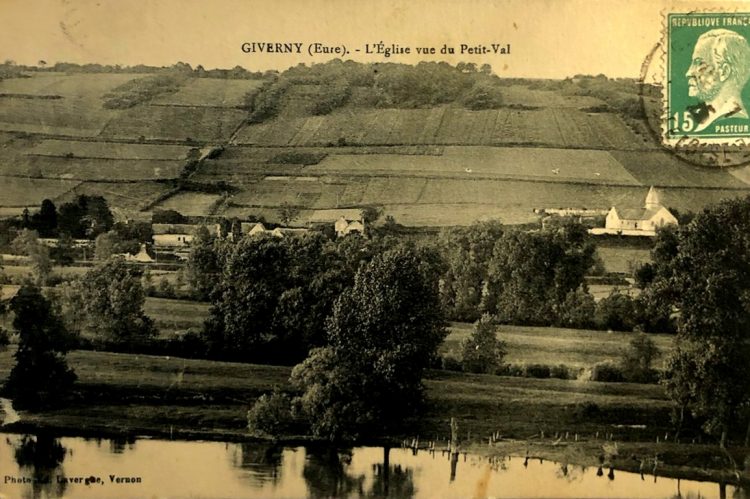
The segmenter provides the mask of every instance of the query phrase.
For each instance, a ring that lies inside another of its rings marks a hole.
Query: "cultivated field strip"
[[[10,177],[4,176],[0,178],[0,185],[3,189],[0,193],[0,206],[7,207],[14,207],[37,206],[45,199],[51,199],[61,195],[71,190],[80,183],[76,181],[49,179]]]
[[[52,200],[57,204],[74,201],[78,195],[101,196],[105,198],[110,206],[129,211],[138,211],[149,205],[172,189],[169,185],[157,182],[84,182]]]
[[[98,98],[117,87],[129,81],[146,76],[145,74],[127,73],[67,74],[58,72],[35,72],[28,77],[20,78],[8,78],[0,81],[0,94],[12,94],[42,96],[60,96],[67,98],[93,97]]]
[[[42,141],[27,152],[28,155],[42,156],[88,158],[93,159],[123,159],[146,160],[185,160],[190,149],[186,146],[174,145],[155,145],[113,142],[78,141],[50,139]]]
[[[469,179],[473,177],[494,177],[518,179],[543,179],[549,181],[572,181],[597,184],[639,185],[638,181],[619,164],[608,152],[592,150],[571,150],[544,148],[457,147],[446,147],[443,156],[355,155],[330,154],[318,164],[307,167],[307,171],[322,174],[377,175],[399,174],[413,176],[440,177],[460,177]]]
[[[158,203],[153,209],[168,210],[168,209],[175,210],[186,216],[206,216],[212,214],[213,209],[222,198],[221,195],[196,192],[179,192]]]
[[[247,112],[236,109],[226,109],[199,107],[137,106],[122,113],[108,123],[101,133],[101,138],[128,139],[137,140],[142,137],[147,140],[167,140],[185,142],[190,140],[203,142],[226,141],[247,116]]]
[[[176,106],[214,107],[238,107],[244,105],[246,95],[253,96],[263,84],[263,80],[228,79],[208,78],[192,78],[175,93],[159,96],[150,103],[157,105]]]
[[[17,161],[5,163],[0,167],[3,174],[8,175],[66,179],[86,181],[91,180],[127,181],[140,180],[171,179],[179,177],[185,161],[161,160],[97,159],[57,157],[47,156],[27,156]]]
[[[654,148],[651,143],[635,133],[616,115],[608,113],[587,113],[574,108],[524,109],[503,108],[496,110],[472,111],[460,108],[442,107],[429,109],[346,109],[324,116],[300,117],[281,117],[266,123],[243,126],[235,138],[236,143],[242,145],[275,146],[321,146],[355,144],[362,145],[399,145],[422,144],[468,145],[537,145],[549,147],[638,150]]]

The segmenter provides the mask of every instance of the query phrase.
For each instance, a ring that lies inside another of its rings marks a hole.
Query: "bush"
[[[627,349],[622,352],[621,368],[625,379],[630,382],[643,383],[655,382],[658,378],[658,373],[652,367],[652,362],[660,356],[661,352],[650,337],[643,333],[639,333],[632,338]]]
[[[529,364],[524,367],[523,376],[530,378],[549,378],[551,370],[549,366],[541,364]]]
[[[620,382],[624,381],[623,373],[620,367],[610,361],[603,361],[594,365],[591,370],[590,380],[600,382]]]
[[[566,380],[567,379],[575,379],[577,373],[564,364],[559,364],[550,368],[549,378],[554,378]]]
[[[6,330],[1,327],[0,328],[0,351],[4,350],[9,344],[10,342],[10,338],[9,334]]]
[[[497,329],[490,315],[485,314],[474,324],[474,330],[466,341],[462,344],[462,362],[463,370],[467,372],[478,373],[495,373],[500,365],[505,354],[505,344],[497,339]]]
[[[450,355],[445,355],[441,357],[441,366],[443,370],[462,372],[463,370],[462,364],[460,360],[454,356]]]
[[[248,427],[251,433],[258,435],[275,437],[280,435],[289,430],[292,424],[291,401],[288,395],[275,388],[271,394],[265,394],[258,398],[254,405],[247,413]]]

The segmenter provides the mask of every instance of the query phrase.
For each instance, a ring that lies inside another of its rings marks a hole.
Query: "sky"
[[[337,56],[328,54],[311,55],[306,51],[309,43],[320,42],[328,46],[343,46],[350,52],[344,59],[414,63],[425,60],[490,64],[497,75],[516,77],[559,78],[581,73],[637,77],[645,57],[659,41],[665,0],[372,0],[368,1],[329,0],[0,0],[0,18],[4,20],[0,36],[0,60],[10,59],[22,64],[65,62],[134,65],[170,65],[180,61],[209,68],[229,68],[239,65],[251,70],[284,69],[302,63],[322,62]],[[304,53],[242,53],[242,42],[302,42]],[[511,47],[510,54],[439,54],[443,44],[459,49],[462,42],[470,46],[496,44]],[[364,53],[378,43],[410,47],[412,53],[390,56]],[[436,55],[416,54],[416,47],[436,47]]]

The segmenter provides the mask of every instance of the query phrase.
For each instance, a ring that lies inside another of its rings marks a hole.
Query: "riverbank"
[[[598,467],[601,458],[615,469],[638,472],[642,464],[649,472],[657,456],[657,473],[667,476],[737,482],[736,470],[748,480],[747,449],[733,448],[733,457],[741,469],[732,470],[717,445],[693,444],[690,436],[675,444],[669,419],[671,405],[660,386],[550,379],[515,378],[431,370],[425,380],[427,407],[421,419],[411,422],[409,434],[376,441],[360,442],[356,445],[399,445],[403,438],[418,437],[422,445],[433,440],[438,451],[448,439],[450,417],[458,421],[462,451],[494,458],[503,455],[526,456]],[[67,406],[38,413],[20,413],[21,420],[2,427],[3,431],[26,433],[42,431],[68,436],[128,438],[146,436],[168,439],[249,442],[262,440],[246,432],[246,413],[258,396],[277,387],[287,391],[290,368],[103,352],[73,351],[67,357],[79,378],[72,397]],[[0,352],[0,382],[4,381],[12,366],[11,351]],[[303,445],[321,441],[307,436],[290,436],[276,441],[286,445]]]

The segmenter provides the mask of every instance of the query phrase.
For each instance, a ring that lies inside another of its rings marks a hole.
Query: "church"
[[[678,221],[670,211],[665,207],[661,203],[658,191],[652,186],[648,192],[643,207],[636,209],[612,207],[606,215],[604,228],[594,228],[589,231],[595,235],[605,235],[603,234],[634,236],[655,236],[657,228],[668,225],[677,225]]]

